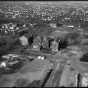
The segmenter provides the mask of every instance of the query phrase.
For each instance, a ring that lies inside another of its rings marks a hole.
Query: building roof
[[[77,54],[78,55],[71,59],[71,64],[74,69],[77,70],[78,72],[83,73],[87,72],[88,73],[88,62],[81,62],[80,59],[84,55],[84,52],[80,50],[80,51],[76,51]],[[80,51],[81,51],[81,52]]]
[[[65,31],[55,31],[53,32],[49,35],[48,36],[52,38],[57,38],[58,37],[63,38],[69,33]]]

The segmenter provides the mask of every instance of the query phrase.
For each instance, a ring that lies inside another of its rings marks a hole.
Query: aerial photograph
[[[88,1],[0,1],[0,87],[30,87],[37,87],[39,88],[46,87],[88,87]]]

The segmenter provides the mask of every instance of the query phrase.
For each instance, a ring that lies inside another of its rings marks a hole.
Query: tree
[[[0,37],[0,56],[5,55],[3,54],[7,54],[13,50],[14,50],[14,49],[16,46],[17,39],[13,38],[15,37],[9,36],[2,36],[4,37]]]
[[[80,42],[80,34],[75,32],[71,33],[70,33],[66,36],[66,40],[67,40],[69,45],[72,44],[70,45],[75,44],[79,44]]]

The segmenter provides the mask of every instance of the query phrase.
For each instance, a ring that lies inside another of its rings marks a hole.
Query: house
[[[54,40],[54,42],[53,40],[50,47],[52,51],[57,52],[58,52],[58,42]]]
[[[41,38],[42,37],[38,36],[33,40],[32,49],[35,50],[40,50],[41,42]]]
[[[52,32],[48,37],[50,42],[50,40],[52,40],[50,46],[50,47],[52,51],[56,51],[56,52],[60,49],[65,48],[67,45],[67,40],[66,42],[65,38],[68,33],[67,32],[59,31],[56,31]]]
[[[28,40],[28,38],[24,35],[20,37],[19,38],[19,39],[21,43],[22,46],[28,46],[29,45]]]
[[[56,23],[50,23],[50,27],[55,28],[57,27]]]
[[[48,40],[46,36],[43,36],[42,43],[42,47],[45,48],[49,48]]]

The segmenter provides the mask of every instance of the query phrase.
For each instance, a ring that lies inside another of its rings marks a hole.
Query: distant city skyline
[[[34,3],[39,4],[52,4],[50,5],[54,4],[58,5],[59,4],[65,4],[69,5],[74,4],[82,4],[80,5],[84,4],[88,4],[88,1],[0,1],[0,3],[7,3],[5,2],[9,3],[13,2],[12,3],[16,2],[14,3],[19,3],[32,4],[36,4]]]
[[[62,7],[68,6],[69,8],[69,6],[76,7],[88,7],[88,1],[3,1],[1,2],[0,0],[0,4],[5,4],[3,3],[7,4],[10,3],[8,4],[12,4],[16,5],[14,4],[24,5],[22,4],[27,5],[40,6],[44,5],[45,6],[49,6],[47,5],[52,6],[56,7],[54,6]]]

